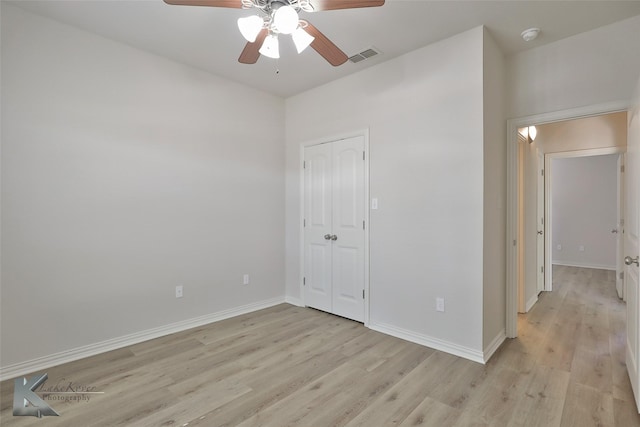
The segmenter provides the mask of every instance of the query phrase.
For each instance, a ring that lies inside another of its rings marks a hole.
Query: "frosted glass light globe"
[[[254,42],[259,34],[263,27],[263,19],[256,15],[252,15],[252,16],[240,18],[237,20],[239,30],[245,39],[249,42]]]
[[[275,59],[279,59],[279,45],[277,36],[273,35],[268,35],[262,45],[263,46],[259,49],[259,53],[267,57]]]
[[[279,8],[275,13],[273,19],[273,23],[276,29],[279,33],[286,34],[291,34],[298,26],[298,15],[294,8],[288,5]]]

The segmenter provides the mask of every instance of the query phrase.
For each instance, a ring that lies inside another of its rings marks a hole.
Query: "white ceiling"
[[[281,41],[281,58],[277,60],[261,57],[255,65],[239,64],[237,59],[245,44],[236,26],[237,18],[250,15],[250,10],[168,5],[161,0],[47,1],[22,0],[10,3],[35,13],[174,60],[282,97],[288,97],[478,26],[485,25],[506,55],[526,50],[640,14],[640,1],[463,1],[387,0],[384,7],[303,13],[301,17],[310,21],[349,56],[372,46],[384,53],[371,59],[355,64],[348,62],[340,67],[332,67],[310,47],[298,56],[290,39]],[[521,40],[520,33],[529,27],[540,27],[542,31],[538,39],[528,43]]]

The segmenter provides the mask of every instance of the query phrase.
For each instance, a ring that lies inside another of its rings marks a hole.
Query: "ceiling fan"
[[[386,0],[164,0],[167,4],[249,9],[256,9],[258,14],[238,19],[238,28],[248,42],[237,60],[241,63],[248,64],[255,64],[261,55],[273,58],[279,58],[279,49],[278,34],[290,34],[299,54],[309,45],[332,65],[337,66],[346,62],[349,57],[314,26],[306,20],[300,20],[297,13],[331,10],[382,6]]]

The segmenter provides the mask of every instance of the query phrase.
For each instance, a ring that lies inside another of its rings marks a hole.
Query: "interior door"
[[[545,290],[545,267],[544,263],[545,243],[545,220],[544,216],[545,208],[544,204],[545,200],[544,156],[540,151],[537,154],[538,161],[537,166],[537,248],[537,294]]]
[[[639,287],[640,283],[638,263],[639,255],[640,217],[640,87],[640,80],[635,92],[634,105],[628,115],[628,130],[627,155],[625,169],[625,196],[625,212],[624,241],[625,263],[625,281],[627,300],[627,344],[626,363],[636,402],[637,408],[640,408],[640,371],[638,366],[640,353],[640,320],[639,316],[640,300]]]
[[[305,148],[304,173],[304,266],[305,304],[311,307],[330,312],[332,308],[331,265],[331,247],[332,193],[331,144],[322,144]]]
[[[623,283],[624,285],[624,241],[622,231],[624,227],[624,171],[624,154],[619,154],[617,162],[617,200],[616,204],[617,210],[617,220],[616,227],[612,231],[616,237],[616,289],[619,298],[626,300]]]
[[[364,137],[361,136],[305,148],[304,246],[305,286],[305,305],[358,321],[364,321],[365,234],[365,198]]]

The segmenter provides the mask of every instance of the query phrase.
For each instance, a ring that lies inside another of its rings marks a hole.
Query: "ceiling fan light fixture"
[[[289,5],[284,5],[286,6],[282,6],[276,10],[273,16],[273,24],[278,33],[287,34],[292,34],[298,27],[299,18],[297,13],[293,7]]]
[[[299,55],[303,51],[313,42],[315,38],[309,34],[303,29],[299,27],[292,34],[292,38]]]
[[[275,59],[279,59],[279,44],[278,39],[276,35],[270,34],[265,39],[259,51],[259,53],[267,57]]]
[[[248,17],[239,18],[237,22],[239,30],[243,36],[247,41],[252,43],[256,41],[257,36],[262,29],[264,23],[263,19],[256,15],[253,15]]]

